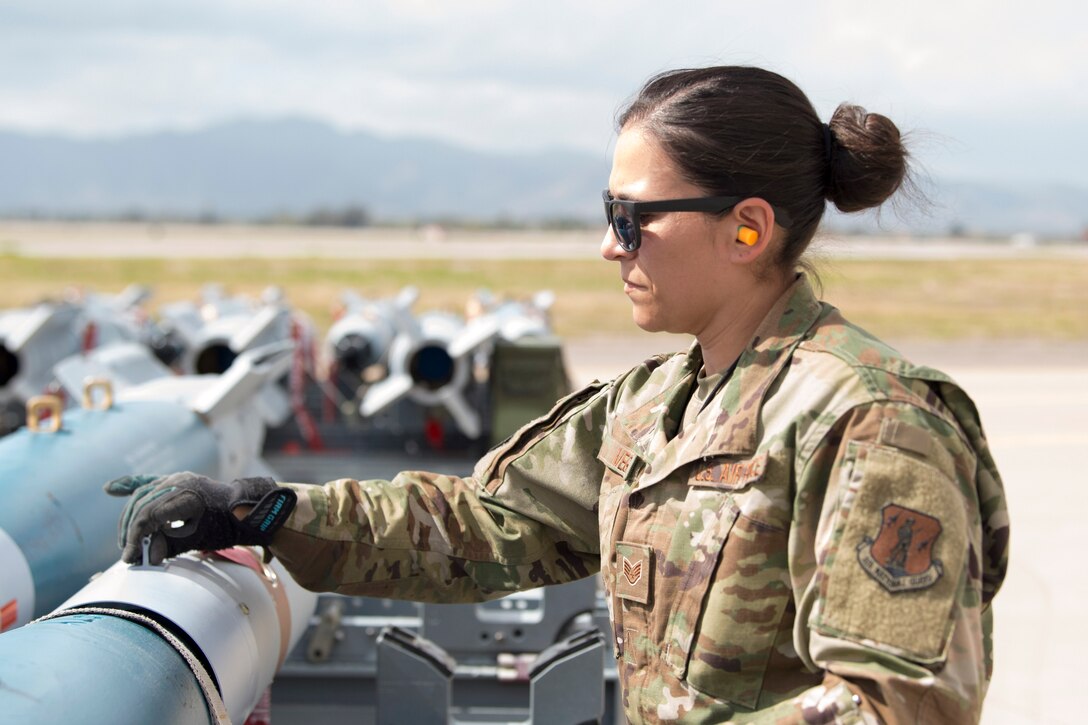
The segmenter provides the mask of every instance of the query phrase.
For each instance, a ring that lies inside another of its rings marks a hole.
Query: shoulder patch
[[[952,611],[957,601],[967,561],[967,509],[956,484],[937,467],[906,452],[877,445],[850,442],[842,469],[847,488],[826,550],[819,553],[825,563],[813,626],[824,634],[865,644],[923,664],[944,661],[951,635]]]
[[[939,519],[891,502],[883,508],[879,531],[875,538],[865,537],[857,549],[858,560],[863,569],[876,581],[889,592],[896,593],[926,588],[934,585],[944,572],[941,561],[933,557],[934,546],[941,532],[941,525]]]

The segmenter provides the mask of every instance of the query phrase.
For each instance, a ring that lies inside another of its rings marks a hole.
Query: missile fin
[[[360,411],[362,415],[367,416],[374,415],[406,395],[412,388],[414,384],[411,376],[405,373],[389,376],[370,387],[366,392],[360,404]]]
[[[251,400],[261,387],[280,378],[287,373],[291,365],[295,344],[289,340],[248,350],[239,355],[229,369],[220,376],[216,382],[193,401],[192,410],[213,422]]]
[[[455,337],[447,347],[447,352],[454,358],[462,357],[477,348],[491,341],[498,335],[501,328],[501,320],[494,315],[486,314],[470,321]]]
[[[286,313],[284,308],[276,306],[264,306],[258,312],[230,337],[228,344],[231,350],[238,352],[245,350],[259,343],[261,339],[267,337],[269,333]]]
[[[465,435],[472,439],[479,438],[482,432],[481,420],[476,412],[460,393],[452,391],[447,395],[442,396],[442,402],[458,427]]]
[[[20,350],[37,337],[58,326],[65,325],[75,316],[76,310],[70,305],[41,304],[31,309],[16,329],[12,330],[7,337],[7,347],[14,352]]]

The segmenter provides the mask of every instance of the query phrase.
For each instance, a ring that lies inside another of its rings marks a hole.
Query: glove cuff
[[[241,538],[254,540],[240,541],[240,543],[254,543],[264,545],[270,543],[273,535],[286,521],[297,503],[297,496],[294,490],[278,486],[269,479],[250,479],[268,481],[273,486],[253,506],[252,510],[239,523],[245,534]]]

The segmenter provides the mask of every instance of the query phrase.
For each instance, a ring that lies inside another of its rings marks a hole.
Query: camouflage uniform
[[[652,358],[609,383],[596,383],[560,401],[553,410],[484,456],[468,479],[409,471],[389,481],[338,480],[321,487],[295,484],[300,504],[274,541],[273,550],[306,587],[352,594],[447,602],[474,601],[602,572],[612,619],[626,715],[633,722],[961,722],[977,720],[991,669],[991,602],[1006,572],[1008,531],[1004,494],[972,402],[948,377],[912,364],[817,300],[803,276],[774,306],[726,383],[682,431],[677,431],[702,365],[700,349]]]

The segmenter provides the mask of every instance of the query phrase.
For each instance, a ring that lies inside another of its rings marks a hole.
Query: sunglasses
[[[641,225],[640,214],[645,213],[691,211],[721,214],[727,212],[747,197],[735,196],[708,197],[650,201],[632,201],[612,198],[611,194],[606,190],[602,192],[606,217],[619,245],[624,251],[631,252],[637,250],[641,245]],[[778,223],[785,227],[789,225],[789,215],[773,206]]]

